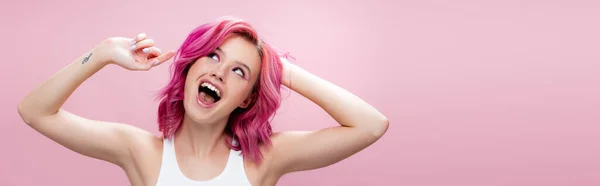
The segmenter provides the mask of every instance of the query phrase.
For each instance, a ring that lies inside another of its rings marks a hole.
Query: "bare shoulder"
[[[244,161],[246,174],[250,182],[254,185],[275,185],[282,175],[283,176],[282,170],[277,170],[278,166],[273,166],[273,164],[276,164],[278,154],[276,148],[286,143],[285,141],[288,140],[290,135],[296,135],[303,132],[278,132],[271,135],[271,146],[263,145],[260,146],[260,150],[263,156],[263,158],[260,164],[255,163],[250,161]]]
[[[130,136],[129,137],[129,148],[131,160],[122,167],[126,173],[132,185],[146,185],[155,183],[158,177],[162,160],[163,141],[161,137],[155,135],[143,129],[131,126],[133,127],[129,129]]]
[[[291,172],[320,168],[334,163],[348,156],[353,152],[357,151],[348,152],[348,146],[353,146],[347,141],[353,141],[349,138],[355,138],[361,140],[365,139],[368,134],[356,133],[343,127],[333,127],[315,131],[286,131],[273,133],[270,137],[271,141],[271,145],[262,145],[260,148],[263,158],[260,164],[249,161],[244,161],[246,174],[250,182],[254,185],[275,185],[282,176]],[[330,154],[334,154],[339,154],[332,158]],[[339,156],[340,152],[345,153]],[[358,149],[358,146],[353,149]]]
[[[272,149],[273,145],[269,146],[265,145],[260,145],[260,150],[263,157],[260,164],[246,159],[244,159],[244,167],[246,175],[252,185],[276,185],[276,183],[281,176],[275,171],[271,170],[272,166],[269,166],[272,164],[274,155]],[[272,134],[271,137],[273,143],[273,136],[277,136],[277,134]]]
[[[142,154],[151,153],[155,153],[159,152],[162,153],[162,148],[163,142],[162,138],[151,133],[147,131],[136,127],[135,129],[132,129],[132,133],[135,134],[131,136],[130,141],[132,146],[131,147],[132,155],[135,155],[139,153],[144,153]]]
[[[360,130],[350,127],[337,126],[339,127],[331,127],[313,131],[289,131],[277,133],[271,135],[272,145],[268,152],[269,164],[267,164],[269,172],[281,176],[288,173],[322,168],[338,162],[358,152],[376,141],[380,137],[367,130]]]
[[[121,125],[121,131],[124,131],[119,135],[123,136],[120,138],[125,140],[122,141],[128,146],[129,153],[134,156],[141,154],[160,152],[162,153],[162,138],[153,134],[148,131],[138,127],[130,125]],[[137,157],[133,157],[134,159]]]

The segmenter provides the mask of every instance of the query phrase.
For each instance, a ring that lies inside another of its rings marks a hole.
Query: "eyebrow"
[[[240,61],[234,61],[245,68],[249,71],[249,74],[251,74],[251,70],[250,70],[249,66],[248,66],[244,63]],[[216,50],[223,54],[225,56],[227,56],[227,54],[219,47],[217,47]]]

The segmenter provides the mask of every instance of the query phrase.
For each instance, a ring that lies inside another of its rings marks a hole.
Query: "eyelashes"
[[[207,56],[212,59],[216,61],[220,61],[220,59],[219,55],[213,52],[213,53],[208,54]]]
[[[240,76],[245,79],[246,79],[245,75],[245,71],[241,68],[237,67],[232,70],[232,71]],[[220,62],[220,58],[218,54],[214,52],[211,53],[206,56],[217,62]]]
[[[233,71],[241,76],[245,78],[245,73],[241,68],[237,67],[233,69]]]

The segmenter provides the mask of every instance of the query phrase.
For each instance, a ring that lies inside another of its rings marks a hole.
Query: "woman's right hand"
[[[140,34],[133,38],[115,37],[104,40],[87,52],[83,54],[46,80],[26,96],[18,105],[18,113],[26,124],[40,133],[67,148],[84,155],[114,163],[122,167],[132,165],[132,159],[131,150],[141,144],[147,144],[147,140],[151,139],[152,134],[142,129],[125,124],[88,119],[62,109],[63,105],[76,89],[86,80],[105,66],[109,64],[115,64],[130,70],[148,70],[155,66],[164,62],[174,56],[175,52],[162,53],[158,48],[154,47],[155,42],[144,34]]]
[[[105,59],[104,63],[111,64],[115,64],[129,70],[140,71],[145,71],[163,63],[171,58],[175,55],[175,51],[171,51],[164,53],[158,48],[154,47],[155,43],[152,39],[149,39],[145,33],[141,33],[133,38],[115,37],[107,39],[95,48],[95,53],[98,53],[102,59]]]

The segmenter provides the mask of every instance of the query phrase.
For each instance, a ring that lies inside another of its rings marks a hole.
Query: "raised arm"
[[[107,65],[116,64],[130,70],[147,70],[154,66],[151,60],[159,60],[157,64],[165,61],[172,56],[173,52],[162,54],[158,48],[153,47],[154,43],[151,39],[146,39],[145,34],[140,34],[135,39],[115,38],[106,39],[89,51],[56,73],[27,95],[18,105],[18,112],[26,124],[50,139],[80,154],[114,163],[120,166],[128,156],[128,146],[132,138],[142,135],[146,132],[133,126],[116,123],[91,120],[81,117],[62,109],[62,105],[80,84]],[[131,50],[132,45],[136,45],[137,49]],[[132,39],[139,43],[133,44]]]
[[[313,169],[330,165],[340,161],[356,153],[370,145],[380,138],[388,129],[388,119],[380,112],[357,96],[340,87],[310,73],[309,72],[282,59],[284,66],[284,85],[297,92],[315,103],[323,109],[341,125],[316,131],[304,132],[284,132],[273,135],[273,160],[271,164],[274,170],[282,175],[289,172]]]

